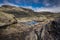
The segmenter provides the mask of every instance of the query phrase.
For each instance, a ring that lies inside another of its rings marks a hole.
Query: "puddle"
[[[23,22],[23,24],[29,25],[29,26],[37,24],[39,22],[33,21],[29,21],[27,22]]]
[[[34,25],[38,23],[35,21],[30,21],[25,23],[28,25]]]

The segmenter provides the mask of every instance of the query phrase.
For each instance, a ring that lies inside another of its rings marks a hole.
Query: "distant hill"
[[[28,16],[32,16],[33,10],[20,7],[18,7],[7,5],[3,5],[0,7],[0,11],[7,13],[13,14],[17,17],[23,17],[24,15],[24,17]]]
[[[54,13],[50,12],[35,12],[31,9],[26,8],[18,7],[7,5],[3,5],[0,7],[0,11],[3,12],[10,14],[12,14],[19,18],[20,17],[30,17],[43,15],[56,15]],[[56,14],[59,14],[60,15],[59,13]]]

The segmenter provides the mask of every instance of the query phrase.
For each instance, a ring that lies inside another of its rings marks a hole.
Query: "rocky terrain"
[[[60,40],[60,20],[59,22],[60,18],[60,14],[58,13],[56,14],[48,12],[40,12],[42,13],[38,12],[40,13],[34,12],[34,11],[30,9],[26,9],[24,8],[11,6],[7,5],[2,5],[4,6],[0,7],[0,40]]]

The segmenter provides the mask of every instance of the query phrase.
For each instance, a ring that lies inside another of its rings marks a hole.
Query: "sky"
[[[45,11],[54,12],[60,12],[60,0],[0,0],[0,6],[4,4],[6,5],[10,5],[20,7],[28,8],[33,10],[37,12]]]

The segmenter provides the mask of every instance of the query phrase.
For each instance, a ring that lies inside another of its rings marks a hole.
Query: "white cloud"
[[[20,6],[24,8],[33,9],[33,7],[31,6]]]
[[[7,0],[4,0],[3,3],[0,4],[0,6],[5,5],[9,5],[19,7],[18,5],[11,3]]]
[[[50,6],[52,4],[48,3],[43,4],[46,6]]]
[[[21,0],[15,0],[16,3],[20,4]]]
[[[34,9],[34,11],[39,12],[45,11],[52,12],[60,12],[60,7],[53,7],[49,8],[43,7],[42,8],[38,8]]]
[[[47,8],[48,7],[43,7],[39,8],[39,7],[34,8],[31,6],[23,6],[24,8],[28,8],[34,10],[36,12],[40,12],[44,11],[49,12],[60,12],[60,6],[58,7],[55,6]]]
[[[43,5],[47,7],[51,5],[53,4],[49,3],[49,0],[43,0]]]
[[[34,3],[39,3],[39,0],[33,0]]]
[[[4,4],[8,3],[8,0],[4,0],[3,2]]]
[[[9,5],[18,7],[20,6],[10,3],[5,3],[7,4],[1,3],[0,6],[5,5]]]

